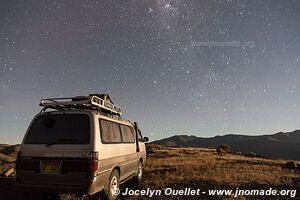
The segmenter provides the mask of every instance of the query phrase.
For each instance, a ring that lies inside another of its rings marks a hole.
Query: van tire
[[[117,193],[121,190],[119,190],[120,183],[119,172],[115,169],[111,172],[106,188],[105,187],[104,192],[103,199],[110,200],[115,200],[119,194],[115,194],[114,191],[117,191]]]
[[[142,183],[143,177],[143,165],[142,161],[139,161],[136,172],[136,175],[134,177],[134,179],[133,179],[136,184],[140,185]]]

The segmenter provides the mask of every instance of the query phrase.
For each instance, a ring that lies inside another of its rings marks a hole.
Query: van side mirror
[[[145,137],[143,138],[144,142],[148,142],[149,140],[149,138],[147,137]]]

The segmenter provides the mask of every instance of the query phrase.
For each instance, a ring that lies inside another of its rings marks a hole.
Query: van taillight
[[[99,156],[98,152],[91,152],[89,155],[89,171],[92,172],[92,173],[97,171],[98,169],[98,154]]]
[[[20,167],[21,153],[21,151],[18,151],[17,155],[16,164],[16,169],[19,169]]]

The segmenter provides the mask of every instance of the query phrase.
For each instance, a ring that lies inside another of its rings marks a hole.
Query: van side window
[[[102,143],[120,143],[122,142],[121,138],[121,134],[119,124],[110,121],[99,119],[101,131],[101,137]]]
[[[135,141],[134,133],[134,129],[131,127],[124,125],[120,125],[122,134],[122,138],[124,143],[134,143]]]

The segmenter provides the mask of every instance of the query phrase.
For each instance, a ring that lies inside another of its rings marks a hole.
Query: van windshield
[[[49,146],[56,144],[90,144],[90,123],[89,116],[84,114],[48,114],[42,115],[37,117],[33,123],[25,140],[25,144],[45,144]]]

